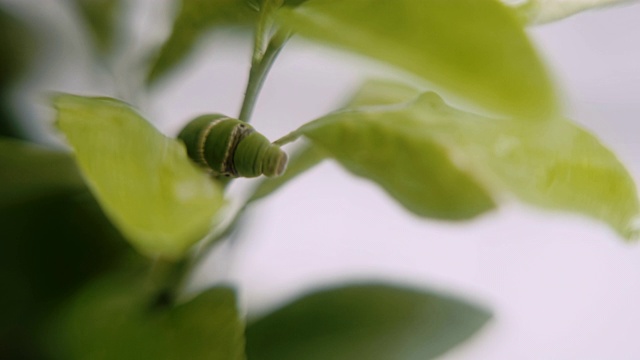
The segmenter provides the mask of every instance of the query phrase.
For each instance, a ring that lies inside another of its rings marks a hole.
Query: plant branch
[[[249,77],[240,113],[238,118],[243,121],[249,122],[259,94],[270,69],[281,50],[292,35],[291,31],[277,30],[264,49],[265,34],[269,32],[272,10],[279,6],[277,0],[273,8],[263,7],[256,30],[254,46]],[[211,248],[216,244],[233,234],[242,218],[243,214],[248,207],[248,203],[236,212],[230,223],[220,232],[211,232],[202,242],[202,247],[190,255],[170,266],[170,271],[165,275],[164,288],[170,301],[174,301],[181,295],[188,280],[193,271],[210,252]]]
[[[263,85],[267,75],[271,67],[284,45],[291,36],[291,33],[287,31],[278,31],[272,38],[262,56],[256,55],[256,52],[260,52],[259,46],[254,47],[254,55],[244,98],[239,117],[241,121],[249,122],[255,106],[260,91]]]

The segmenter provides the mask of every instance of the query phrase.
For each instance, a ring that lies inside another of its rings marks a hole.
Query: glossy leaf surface
[[[60,95],[55,98],[54,105],[58,112],[57,124],[75,151],[77,161],[92,191],[109,217],[136,248],[146,255],[173,258],[179,257],[192,245],[206,234],[212,224],[213,218],[223,204],[222,193],[218,186],[190,161],[182,144],[163,135],[127,105],[117,100],[105,98],[89,98],[70,95]]]
[[[454,93],[490,110],[530,118],[540,118],[556,112],[557,106],[553,88],[545,69],[513,11],[494,0],[397,0],[366,1],[310,0],[295,8],[285,7],[280,11],[279,22],[305,37],[376,59],[390,64],[422,77]]]
[[[162,46],[152,66],[147,78],[148,83],[153,83],[183,61],[188,54],[192,51],[199,39],[209,31],[226,26],[249,26],[257,20],[258,12],[249,6],[249,1],[243,0],[182,0],[180,9],[174,22],[170,36]]]
[[[187,302],[172,306],[157,303],[154,293],[149,291],[144,276],[108,278],[97,282],[81,292],[66,307],[57,318],[49,333],[50,349],[56,358],[72,360],[98,359],[105,360],[136,360],[143,359],[166,360],[188,359],[193,360],[244,360],[244,327],[237,310],[234,292],[230,289],[221,287],[209,289]]]
[[[357,108],[336,113],[303,126],[298,132],[329,153],[353,173],[370,179],[378,183],[408,209],[419,215],[446,218],[463,218],[488,209],[490,203],[487,193],[494,195],[509,192],[527,202],[549,208],[578,212],[606,222],[626,238],[638,237],[638,196],[635,183],[624,167],[608,149],[589,133],[564,119],[553,119],[543,122],[528,122],[506,119],[492,119],[457,110],[447,105],[434,93],[425,93],[408,103],[386,106]]]
[[[360,284],[316,292],[305,296],[249,324],[247,332],[247,355],[250,360],[349,360],[356,359],[379,360],[419,360],[430,359],[442,354],[478,331],[491,316],[486,312],[459,300],[428,292],[380,284]]]

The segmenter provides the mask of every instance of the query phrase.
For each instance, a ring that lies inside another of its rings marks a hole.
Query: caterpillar
[[[206,168],[215,176],[236,177],[279,176],[284,172],[287,162],[287,154],[248,124],[240,120],[228,117],[221,114],[209,114],[200,116],[191,121],[179,132],[178,139],[183,141],[186,147],[188,156],[196,163]]]

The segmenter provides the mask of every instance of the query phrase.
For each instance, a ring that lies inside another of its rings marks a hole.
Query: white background
[[[253,314],[313,287],[351,280],[384,279],[454,294],[492,309],[496,317],[470,342],[442,357],[449,360],[484,359],[640,359],[640,246],[626,244],[605,226],[573,215],[545,212],[512,202],[472,222],[460,224],[426,221],[408,214],[370,181],[354,178],[329,161],[298,178],[285,189],[256,206],[233,248],[220,249],[196,277],[196,287],[222,280],[238,283],[243,302]],[[576,15],[560,22],[531,29],[530,34],[551,69],[564,96],[566,115],[596,133],[625,163],[636,180],[640,177],[640,3]],[[379,68],[296,39],[283,52],[268,79],[254,115],[254,126],[273,139],[336,107],[365,76],[381,73]],[[185,71],[173,75],[146,99],[136,99],[146,115],[168,134],[174,134],[186,120],[204,112],[237,113],[247,75],[250,45],[245,38],[219,32],[207,37]],[[59,1],[2,0],[17,14],[35,14],[42,28],[48,28],[49,43],[21,96],[16,96],[16,104],[27,104],[27,114],[39,120],[28,125],[45,134],[52,114],[41,99],[43,91],[53,90],[92,94],[112,94],[107,75],[96,78],[81,33]],[[129,39],[128,57],[115,62],[117,69],[129,69],[143,50],[167,33],[162,26],[165,13],[159,2],[130,1],[143,14],[134,20],[135,29],[152,37]],[[238,193],[249,184],[241,181],[235,186]]]

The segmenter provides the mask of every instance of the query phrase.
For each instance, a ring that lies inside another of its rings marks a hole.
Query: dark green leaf
[[[411,72],[491,110],[529,118],[545,117],[558,111],[554,90],[544,67],[525,34],[520,22],[511,10],[494,0],[394,0],[364,1],[310,0],[295,8],[285,7],[281,9],[279,19],[282,24],[311,39],[326,43],[389,63]]]
[[[56,304],[84,283],[118,261],[128,248],[89,193],[70,154],[15,140],[1,139],[0,144],[0,254],[2,294],[0,298],[0,359],[44,359],[35,336],[45,317]]]
[[[290,161],[285,172],[282,176],[264,179],[255,190],[249,201],[252,202],[267,196],[274,192],[296,177],[318,164],[327,157],[321,150],[320,150],[312,146],[306,145],[293,156]]]
[[[549,208],[578,212],[606,222],[626,238],[638,237],[639,204],[635,183],[623,166],[609,150],[590,134],[567,120],[555,118],[539,122],[526,122],[508,119],[492,119],[457,110],[447,105],[435,93],[425,93],[414,101],[387,106],[360,108],[338,112],[305,125],[296,132],[306,136],[355,174],[368,178],[378,183],[407,208],[420,215],[449,218],[463,218],[490,208],[490,200],[485,191],[495,194],[507,191],[530,203]]]
[[[44,197],[73,193],[78,193],[86,189],[82,178],[71,155],[63,152],[50,150],[43,147],[5,138],[0,138],[0,208],[26,202]]]
[[[108,216],[136,248],[146,255],[154,257],[176,258],[181,256],[210,230],[214,217],[223,205],[222,190],[188,158],[183,144],[160,133],[129,106],[117,100],[105,98],[90,98],[71,95],[58,95],[53,102],[58,112],[57,124],[75,150],[77,161],[91,189]]]
[[[116,27],[117,25],[116,18],[117,12],[120,8],[121,4],[121,0],[73,0],[88,27],[91,31],[96,43],[98,49],[105,53],[112,49],[114,41]]]
[[[21,21],[0,8],[0,49],[2,49],[0,56],[0,136],[25,137],[24,132],[24,119],[18,119],[18,111],[16,104],[15,93],[11,88],[24,74],[26,69],[31,65],[36,51],[37,45],[36,38],[27,25],[28,18]]]
[[[2,294],[0,298],[0,359],[44,359],[37,334],[46,317],[59,302],[117,262],[122,261],[123,255],[131,255],[130,250],[117,231],[106,218],[93,198],[86,192],[53,194],[35,199],[31,196],[10,206],[0,206],[0,254]]]
[[[214,29],[227,26],[250,26],[257,20],[258,12],[250,7],[247,0],[183,0],[170,36],[163,45],[148,74],[147,81],[153,83],[181,62],[191,51],[201,36]]]
[[[15,18],[10,14],[0,8],[0,48],[4,50],[0,56],[0,101],[4,97],[7,85],[11,84],[23,73],[25,69],[30,63],[36,47],[34,35],[27,26],[26,24]],[[5,106],[1,102],[0,106]],[[0,121],[4,120],[0,116]]]
[[[148,286],[147,276],[129,276],[112,277],[94,284],[80,293],[58,316],[48,334],[48,341],[55,358],[70,360],[98,359],[103,360],[138,360],[142,359],[165,360],[187,359],[192,360],[244,360],[243,324],[239,317],[234,293],[231,289],[222,287],[209,289],[190,300],[174,307],[162,304]]]
[[[485,311],[461,301],[434,293],[380,284],[362,284],[331,289],[313,293],[303,297],[250,324],[247,330],[247,355],[250,360],[351,360],[356,359],[379,360],[419,360],[431,359],[446,352],[478,331],[491,316]]]

